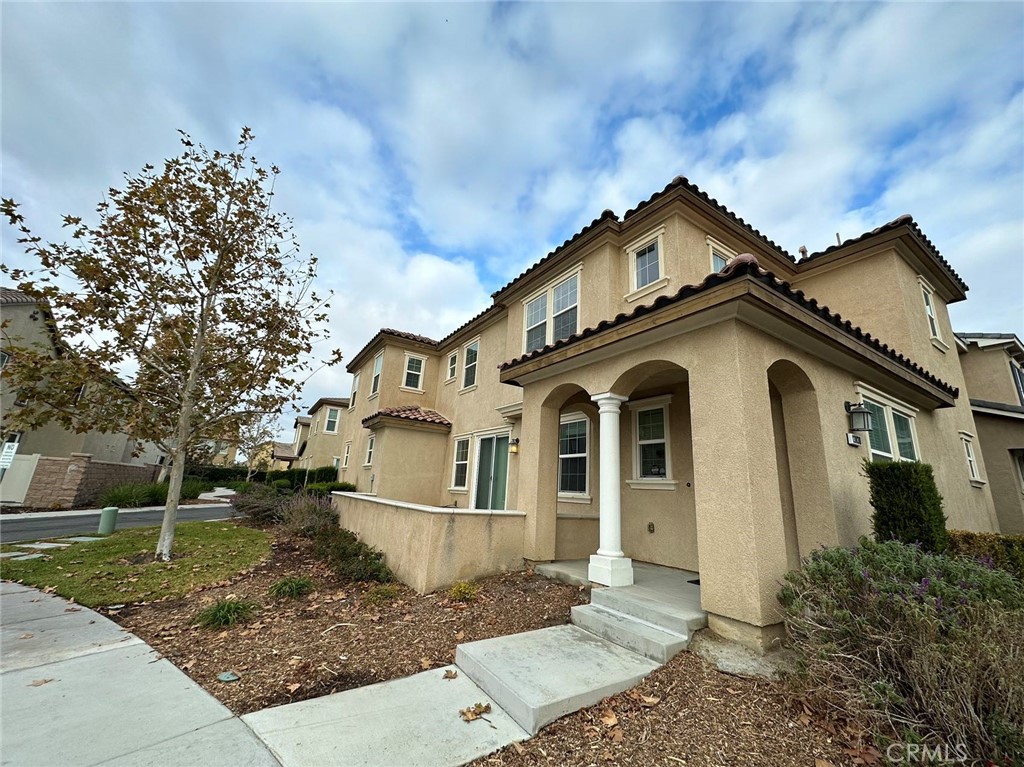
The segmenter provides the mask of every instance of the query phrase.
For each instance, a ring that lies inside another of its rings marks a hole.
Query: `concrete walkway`
[[[185,767],[197,765],[253,767],[279,767],[279,762],[242,721],[152,648],[101,615],[34,589],[3,581],[0,585],[0,718],[1,764],[22,767],[83,767],[87,765]]]

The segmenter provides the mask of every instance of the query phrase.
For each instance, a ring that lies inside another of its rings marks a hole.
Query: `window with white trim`
[[[643,288],[661,278],[659,243],[656,239],[633,252],[634,278],[634,283],[637,289]]]
[[[633,416],[633,436],[634,480],[671,480],[670,428],[669,405],[672,395],[666,395],[629,403]]]
[[[562,495],[587,496],[589,488],[588,478],[589,472],[588,450],[589,444],[589,421],[583,414],[579,413],[564,414],[560,419],[559,436],[559,478],[558,493]]]
[[[425,363],[425,358],[412,355],[407,353],[405,357],[406,366],[405,371],[404,386],[407,388],[422,391],[422,380]]]
[[[326,413],[325,428],[325,433],[338,433],[338,424],[340,413],[339,408],[328,408]]]
[[[353,375],[349,409],[353,409],[356,404],[357,394],[359,386],[360,374],[356,371]]]
[[[1019,400],[1021,405],[1024,406],[1024,370],[1016,361],[1012,360],[1010,362],[1011,371]]]
[[[8,352],[0,351],[0,371],[7,365],[11,358],[11,356]]]
[[[371,397],[377,394],[379,390],[383,359],[383,351],[375,357],[371,385],[370,397]]]
[[[1011,457],[1015,465],[1020,483],[1021,492],[1024,493],[1024,450],[1011,450]]]
[[[453,352],[448,356],[447,371],[447,380],[451,380],[455,378],[457,373],[458,359],[458,352]]]
[[[332,459],[333,466],[336,470],[341,468],[341,457],[337,456],[333,456]]]
[[[664,237],[666,226],[662,225],[646,232],[640,237],[629,243],[623,250],[627,258],[627,269],[629,276],[629,292],[623,297],[628,301],[633,301],[663,287],[668,284],[664,259]]]
[[[466,489],[468,481],[468,474],[470,438],[461,438],[456,440],[455,445],[453,461],[452,484],[452,489]]]
[[[477,339],[465,346],[463,352],[464,363],[462,388],[468,388],[476,384],[476,380],[479,349],[479,340]]]
[[[909,410],[904,411],[890,403],[863,397],[864,406],[872,412],[872,429],[869,433],[869,444],[872,460],[902,460],[915,461],[919,459],[919,454],[913,421],[914,417]]]
[[[352,444],[351,442],[347,442],[344,447],[344,451],[342,459],[342,464],[341,468],[347,469],[349,465],[350,456]]]
[[[737,253],[709,235],[706,240],[709,250],[709,255],[711,267],[713,272],[718,273],[722,272],[729,262],[736,256]]]
[[[972,483],[979,483],[983,482],[980,472],[975,453],[973,442],[973,435],[967,432],[960,431],[960,439],[963,446],[965,456],[969,472],[969,477]]]
[[[919,278],[925,312],[929,327],[930,336],[935,339],[941,340],[940,332],[934,304],[933,290],[930,285],[921,278]]]
[[[363,466],[370,466],[372,462],[373,455],[375,443],[375,435],[371,435],[368,440],[365,461]]]
[[[545,289],[543,293],[526,301],[524,318],[525,334],[524,352],[529,352],[573,335],[577,331],[578,319],[579,274],[573,275]]]

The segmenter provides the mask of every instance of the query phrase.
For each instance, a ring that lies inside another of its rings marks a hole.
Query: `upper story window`
[[[417,391],[422,391],[422,381],[425,362],[425,358],[406,354],[405,360],[406,362],[404,383],[404,387],[410,389]]]
[[[974,486],[979,487],[985,483],[981,476],[973,445],[973,436],[970,432],[960,431],[959,434],[964,451],[969,473],[969,479]]]
[[[1011,455],[1015,465],[1020,483],[1021,492],[1024,493],[1024,450],[1011,450]]]
[[[647,286],[661,277],[660,260],[658,242],[656,239],[634,253],[635,283],[637,289]]]
[[[352,444],[351,442],[347,442],[344,447],[344,451],[343,455],[341,468],[347,469],[349,465],[350,456]]]
[[[356,371],[353,375],[349,409],[353,409],[356,404],[357,394],[359,386],[360,374]]]
[[[328,408],[326,413],[325,432],[330,433],[337,433],[338,429],[338,424],[340,412],[338,408]]]
[[[589,423],[587,417],[580,413],[570,413],[562,416],[560,420],[559,439],[559,477],[558,493],[574,496],[586,496],[588,492],[588,453]]]
[[[372,462],[375,444],[375,435],[371,434],[368,440],[367,447],[366,455],[365,459],[364,466],[370,466]]]
[[[464,346],[463,360],[464,358],[463,377],[462,388],[468,388],[476,385],[479,345],[479,338]]]
[[[525,351],[529,352],[573,335],[577,331],[579,283],[579,274],[577,273],[545,289],[543,293],[525,302]]]
[[[920,457],[914,424],[915,410],[895,400],[889,399],[876,392],[862,396],[864,404],[872,413],[872,429],[869,435],[869,444],[872,460],[902,460],[917,461]]]
[[[371,382],[371,388],[370,395],[371,397],[377,394],[379,390],[383,359],[383,351],[374,358],[373,374]]]
[[[712,272],[719,273],[723,271],[728,263],[736,256],[736,252],[711,236],[707,236],[706,239],[709,251],[709,255]]]
[[[635,300],[668,284],[664,259],[664,235],[666,228],[663,224],[630,243],[625,249],[629,262],[628,266],[630,283],[629,292],[625,297],[628,301]]]
[[[934,290],[922,277],[918,278],[921,287],[923,303],[925,314],[929,327],[930,337],[934,339],[941,340],[941,336],[935,307]]]
[[[446,380],[451,380],[455,378],[457,373],[458,357],[458,352],[453,352],[448,356],[447,369],[447,375]]]
[[[1011,371],[1019,400],[1022,406],[1024,406],[1024,370],[1015,360],[1011,360],[1010,363]]]

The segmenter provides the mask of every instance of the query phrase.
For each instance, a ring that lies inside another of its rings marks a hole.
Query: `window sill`
[[[576,494],[558,493],[557,497],[557,501],[560,502],[580,504],[591,504],[592,498],[590,495]]]
[[[408,387],[404,386],[399,386],[400,390],[406,392],[420,394],[424,394],[426,390]]]
[[[933,346],[944,354],[950,349],[949,345],[944,342],[936,337],[931,337],[930,341]]]
[[[372,468],[372,464],[363,464],[362,468],[365,469],[370,469]]]
[[[378,392],[370,394],[367,398],[367,400],[370,401],[377,399],[379,395],[379,392]]]
[[[464,495],[468,494],[468,488],[461,488],[449,487],[448,490],[449,493],[456,494]]]
[[[453,383],[456,379],[457,378],[453,376],[445,380],[444,383],[445,385]]]
[[[473,385],[466,387],[460,389],[458,393],[460,394],[465,394],[476,390],[478,385],[474,384]]]
[[[970,482],[971,486],[977,488],[984,488],[988,481],[981,479],[971,479]]]
[[[669,284],[669,279],[667,276],[659,279],[627,294],[623,298],[628,302],[633,302],[662,288]]]
[[[631,489],[646,490],[675,490],[680,482],[667,479],[641,479],[639,480],[627,480],[627,484]]]

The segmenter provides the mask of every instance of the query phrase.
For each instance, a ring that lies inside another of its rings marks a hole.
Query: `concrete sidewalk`
[[[185,767],[202,764],[247,767],[279,767],[279,762],[243,722],[152,648],[101,615],[49,594],[5,581],[0,584],[0,738],[3,746],[0,764],[22,767],[83,767],[87,765]]]

